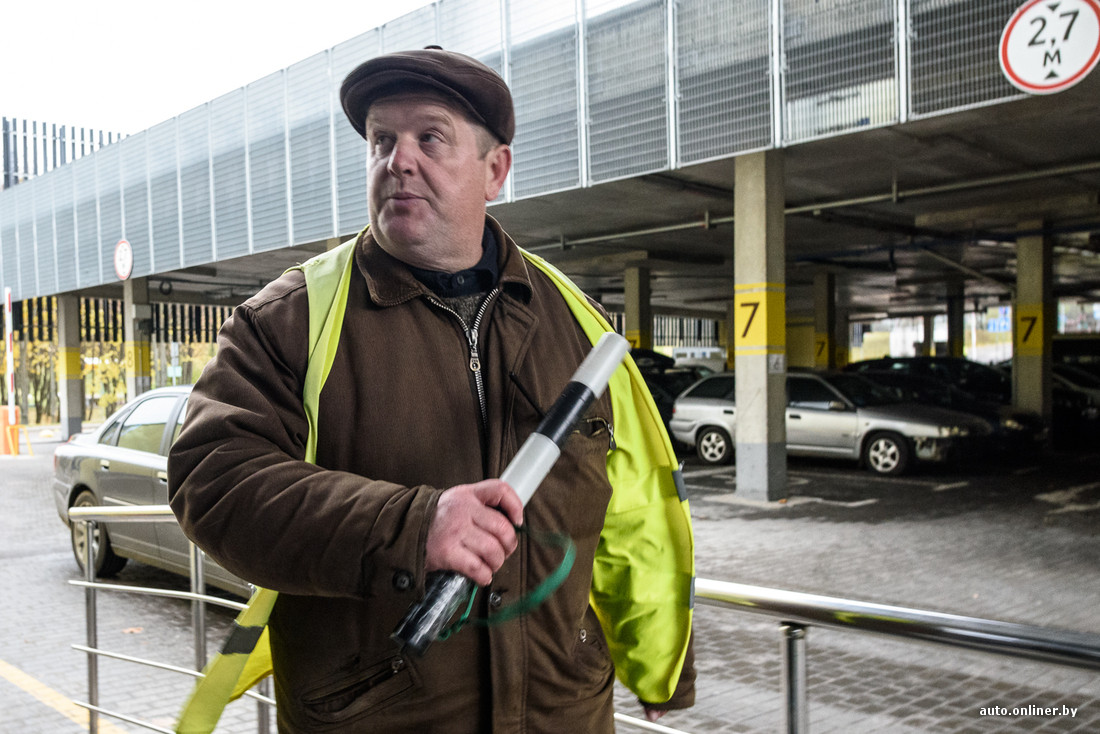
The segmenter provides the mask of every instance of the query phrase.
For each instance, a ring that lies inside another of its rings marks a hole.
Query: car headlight
[[[1003,418],[1001,421],[1001,426],[1008,430],[1023,430],[1024,426],[1020,422],[1013,418]]]
[[[938,435],[941,437],[961,437],[969,435],[970,431],[969,428],[962,426],[955,425],[953,426],[938,426]]]

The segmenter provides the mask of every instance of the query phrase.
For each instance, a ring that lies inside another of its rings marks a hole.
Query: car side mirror
[[[848,406],[844,402],[836,400],[833,400],[828,403],[827,409],[830,411],[844,411],[848,410]]]

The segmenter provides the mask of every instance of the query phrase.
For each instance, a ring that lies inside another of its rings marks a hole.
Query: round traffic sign
[[[130,244],[127,240],[123,239],[117,243],[114,255],[114,265],[117,276],[121,280],[125,280],[131,275],[133,266],[133,251]]]
[[[1013,14],[1002,33],[999,56],[1002,70],[1007,79],[1017,88],[1030,94],[1049,94],[1062,91],[1081,81],[1100,60],[1100,0],[1029,0]]]

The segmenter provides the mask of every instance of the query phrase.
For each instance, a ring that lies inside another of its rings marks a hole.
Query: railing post
[[[259,734],[269,734],[270,730],[270,712],[269,705],[263,701],[257,701],[257,730]],[[271,693],[270,688],[270,678],[265,678],[259,682],[259,693],[264,696],[270,697]]]
[[[96,522],[85,520],[85,546],[84,550],[85,578],[89,585],[85,589],[86,615],[86,644],[89,649],[97,649],[96,591],[94,585],[96,580],[94,539],[96,530]],[[88,694],[89,702],[92,707],[98,707],[98,656],[94,653],[88,653]],[[93,708],[89,708],[89,734],[98,734],[98,712]]]
[[[207,642],[205,618],[205,602],[200,598],[192,601],[192,623],[194,643],[195,669],[201,671],[205,668],[207,660]],[[205,594],[205,583],[203,557],[203,552],[193,543],[189,543],[191,589],[192,593],[199,595]]]
[[[806,628],[802,625],[784,621],[779,627],[782,635],[781,648],[785,722],[782,730],[788,734],[806,734],[808,730],[808,723],[805,646]]]

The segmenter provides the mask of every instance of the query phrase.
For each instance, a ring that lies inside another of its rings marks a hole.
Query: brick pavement
[[[687,466],[700,576],[979,617],[1100,633],[1097,593],[1100,578],[1100,456],[1059,456],[1036,467],[993,464],[961,471],[932,471],[901,479],[881,480],[842,464],[792,462],[792,500],[785,505],[739,502],[734,472]],[[811,627],[807,639],[810,732],[817,734],[832,732],[1100,732],[1100,674],[874,635]],[[693,732],[776,732],[781,722],[778,622],[743,613],[700,605],[697,611],[697,655],[701,661],[700,697],[694,710],[669,714],[661,723]],[[980,716],[982,707],[1078,708],[1077,716]],[[621,688],[616,695],[625,711],[631,699]],[[1060,504],[1045,495],[1069,491]]]
[[[1100,457],[1061,457],[1038,467],[995,467],[882,481],[844,465],[792,462],[792,502],[765,506],[738,501],[734,472],[688,467],[700,576],[1100,633],[1095,591],[1100,587]],[[1100,732],[1100,674],[842,631],[810,629],[807,646],[811,733],[893,732]],[[50,467],[47,447],[40,458],[1,458],[0,498],[0,659],[49,689],[78,700],[86,698],[86,658],[68,647],[83,637],[84,593],[65,582],[78,576],[64,528],[57,519],[47,489]],[[691,732],[775,732],[780,723],[778,623],[766,618],[700,605],[697,614],[698,702],[693,710],[672,713],[661,722]],[[183,603],[102,596],[100,646],[187,667],[192,663],[189,605]],[[191,683],[176,676],[112,661],[101,663],[102,705],[133,712],[168,727]],[[65,734],[85,729],[0,675],[0,734]],[[1077,707],[1077,717],[979,716],[982,707]],[[232,704],[218,732],[255,732],[255,704]],[[165,574],[131,563],[120,581],[165,583]],[[221,615],[210,633],[212,651],[223,637],[228,615]],[[639,712],[627,693],[616,692],[622,712]],[[143,731],[120,722],[113,731]]]

